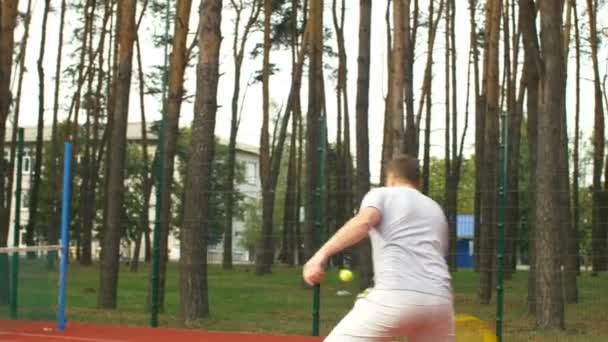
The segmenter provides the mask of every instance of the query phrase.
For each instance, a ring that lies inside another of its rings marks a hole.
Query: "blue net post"
[[[57,328],[59,331],[63,331],[65,327],[65,315],[66,293],[66,286],[67,264],[69,248],[69,234],[68,229],[70,217],[71,177],[72,143],[65,143],[64,156],[63,190],[62,195],[61,237],[61,251],[59,289],[59,294],[58,317]]]

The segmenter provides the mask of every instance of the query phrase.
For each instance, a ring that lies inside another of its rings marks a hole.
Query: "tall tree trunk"
[[[149,230],[144,231],[144,260],[147,264],[151,261],[152,257],[152,253],[151,249],[152,249],[151,233],[151,229],[147,229]]]
[[[578,246],[577,241],[573,237],[575,234],[572,213],[571,191],[570,184],[570,161],[568,137],[566,103],[563,99],[561,117],[559,121],[560,135],[559,162],[559,176],[558,180],[559,208],[561,227],[562,228],[560,237],[562,257],[561,268],[563,283],[564,300],[568,303],[574,303],[578,302],[577,268],[578,266]],[[562,79],[563,85],[562,90],[564,98],[566,96],[567,82],[567,70],[570,40],[572,5],[572,1],[568,0],[566,23],[562,32],[562,59],[563,75]]]
[[[84,19],[81,49],[79,57],[79,63],[77,75],[76,88],[68,114],[66,129],[64,135],[65,140],[71,140],[74,145],[77,143],[79,130],[79,115],[82,102],[82,90],[89,73],[93,68],[86,67],[86,57],[92,43],[92,34],[95,8],[94,6],[95,0],[87,0],[84,5],[83,12]],[[51,232],[51,234],[59,236],[59,228]]]
[[[143,168],[143,179],[142,184],[143,202],[140,217],[140,225],[141,229],[137,234],[134,251],[130,266],[131,272],[137,272],[140,258],[140,253],[142,241],[145,232],[150,229],[149,211],[150,207],[150,201],[153,183],[149,159],[148,140],[147,132],[148,128],[145,109],[145,81],[143,69],[142,56],[139,36],[136,41],[139,87],[139,97],[141,117]]]
[[[478,34],[477,35],[476,9],[478,0],[469,0],[470,32],[470,48],[473,58],[474,95],[475,111],[475,170],[476,175],[475,180],[474,211],[474,239],[473,243],[474,265],[475,272],[478,272],[480,268],[480,248],[481,218],[481,207],[482,181],[483,157],[484,153],[483,148],[484,127],[485,123],[483,98],[481,93],[479,63]]]
[[[1,6],[0,19],[0,150],[4,151],[5,143],[6,124],[13,98],[10,88],[11,80],[11,74],[13,63],[14,35],[14,31],[16,24],[18,1],[3,1],[0,5]],[[0,222],[0,246],[7,246],[9,224],[10,208],[7,207],[8,201],[5,197],[7,193],[5,186],[6,175],[10,172],[5,164],[4,158],[0,158],[0,217],[4,217]]]
[[[423,184],[422,189],[423,193],[428,195],[430,191],[430,174],[431,160],[430,156],[431,138],[431,130],[432,108],[431,102],[432,100],[432,92],[430,91],[425,94],[427,104],[426,108],[424,137],[423,166]],[[429,87],[432,87],[432,79],[429,82]]]
[[[317,152],[321,143],[319,134],[322,127],[320,121],[322,115],[324,99],[323,82],[323,0],[310,0],[309,6],[310,44],[309,89],[308,110],[306,136],[306,181],[304,186],[305,190],[305,214],[304,251],[304,255],[306,260],[312,256],[316,247],[314,236],[314,212],[315,190],[319,185],[320,180],[318,176],[317,168],[320,161]]]
[[[28,0],[27,9],[25,16],[25,24],[24,34],[21,43],[19,55],[19,72],[17,90],[17,94],[15,100],[15,106],[12,126],[12,130],[9,165],[6,166],[8,170],[14,170],[17,150],[17,136],[19,128],[19,123],[21,108],[21,98],[23,86],[23,81],[25,72],[26,52],[29,40],[29,33],[31,24],[32,8],[31,0]],[[15,172],[9,172],[6,187],[6,198],[7,202],[6,207],[11,209],[13,200],[12,192]],[[2,220],[6,219],[7,225],[10,218],[8,214],[7,217],[2,219]],[[2,224],[0,221],[0,227]]]
[[[593,275],[606,270],[607,264],[607,238],[604,231],[602,222],[603,214],[604,197],[601,180],[602,176],[604,152],[605,146],[605,128],[603,100],[599,70],[598,55],[597,28],[596,20],[597,16],[597,9],[593,0],[587,0],[589,21],[591,52],[591,56],[593,64],[594,82],[594,95],[595,105],[594,118],[593,141],[594,150],[593,155],[593,166],[592,233],[592,263]]]
[[[297,200],[297,178],[297,165],[298,122],[300,114],[300,107],[299,98],[300,88],[294,94],[294,105],[292,109],[293,114],[292,123],[289,156],[286,191],[284,204],[281,260],[289,266],[295,266],[297,245],[296,242],[296,230],[299,207]],[[291,43],[292,67],[292,80],[296,77],[297,68],[298,38],[298,0],[292,0]]]
[[[92,178],[93,150],[93,145],[98,142],[90,138],[92,133],[91,127],[93,123],[92,116],[98,116],[99,113],[95,113],[98,109],[95,105],[95,101],[92,101],[93,95],[93,82],[95,79],[95,74],[90,72],[95,61],[92,46],[90,43],[87,50],[88,56],[88,75],[86,94],[86,113],[84,141],[83,143],[84,155],[79,166],[80,177],[82,180],[80,186],[80,194],[82,201],[80,208],[80,224],[77,241],[80,243],[80,248],[76,248],[80,253],[78,259],[82,265],[88,266],[92,263],[91,250],[93,222],[94,216],[94,202],[90,200],[94,196],[95,188],[91,182]],[[89,31],[89,39],[92,43],[93,36],[93,32]],[[94,13],[95,5],[93,2],[92,13]],[[103,32],[100,40],[104,39]]]
[[[305,264],[307,252],[305,244],[307,231],[307,227],[305,222],[306,216],[302,209],[306,207],[306,195],[302,188],[307,184],[308,180],[304,175],[304,171],[308,166],[304,165],[306,156],[308,152],[306,145],[304,141],[305,137],[304,129],[305,125],[305,121],[302,112],[301,91],[295,92],[294,104],[298,122],[298,140],[297,183],[297,194],[296,201],[297,205],[296,218],[295,237],[297,249],[297,262],[300,267]],[[309,29],[307,18],[309,9],[308,0],[304,0],[304,4],[302,10],[303,17],[304,17],[302,25],[304,31]],[[310,36],[310,30],[308,38],[305,35],[302,39],[302,44],[307,44]]]
[[[305,261],[305,251],[304,240],[307,238],[303,235],[306,234],[305,225],[303,230],[303,218],[301,209],[304,208],[305,202],[305,197],[303,200],[303,193],[302,188],[306,180],[303,176],[305,157],[304,126],[303,114],[301,110],[300,93],[296,93],[296,98],[295,102],[298,122],[298,148],[297,171],[297,179],[296,190],[297,194],[296,199],[296,218],[295,235],[296,247],[297,265],[302,266]]]
[[[520,21],[525,53],[525,63],[526,77],[528,125],[527,124],[529,157],[529,179],[533,180],[537,179],[538,149],[538,120],[540,92],[539,82],[541,75],[541,64],[537,30],[536,25],[536,6],[532,0],[520,0],[519,4],[520,12]],[[528,223],[529,229],[529,255],[530,269],[528,283],[528,308],[531,313],[536,312],[536,243],[535,232],[536,228],[535,219],[536,211],[537,181],[530,182],[528,190],[530,219]]]
[[[91,156],[95,155],[94,159],[91,163],[89,173],[91,177],[90,183],[91,185],[86,199],[88,208],[86,215],[83,219],[82,248],[81,264],[92,264],[92,253],[93,227],[96,223],[97,201],[97,185],[100,184],[102,162],[109,136],[109,130],[104,130],[101,135],[102,126],[103,106],[102,106],[104,87],[104,82],[107,88],[110,83],[110,78],[104,68],[104,54],[107,38],[108,42],[108,50],[112,51],[112,37],[111,32],[112,12],[112,3],[106,2],[104,11],[103,28],[103,32],[100,38],[98,60],[99,69],[97,72],[97,88],[95,92],[95,119],[93,123],[93,142]],[[106,28],[110,22],[110,29]]]
[[[483,189],[481,214],[482,216],[480,247],[480,273],[478,298],[480,303],[488,304],[492,296],[492,288],[494,272],[494,242],[495,238],[494,227],[496,220],[498,173],[498,156],[497,151],[490,149],[484,149]],[[499,93],[498,58],[498,49],[500,30],[502,0],[490,0],[488,6],[486,28],[488,43],[484,62],[485,66],[484,75],[486,79],[485,91],[485,133],[484,142],[485,146],[498,146],[498,99]]]
[[[371,36],[372,22],[371,11],[372,13],[372,0],[360,0],[359,7],[359,34],[358,57],[357,62],[358,70],[356,102],[356,164],[357,162],[356,187],[357,201],[361,201],[370,188],[369,134],[369,104],[370,70]],[[360,268],[360,276],[359,287],[362,289],[372,286],[373,270],[373,266],[371,262],[371,247],[369,239],[366,239],[357,246],[358,263]]]
[[[343,121],[344,113],[346,109],[345,102],[342,95],[346,82],[346,72],[344,44],[343,30],[341,25],[343,22],[338,17],[337,0],[332,0],[332,13],[333,23],[338,49],[338,63],[336,92],[337,108],[337,124],[336,141],[335,166],[331,168],[334,174],[336,191],[327,195],[333,197],[335,204],[334,208],[335,212],[331,215],[333,224],[329,224],[336,230],[340,228],[338,227],[346,221],[346,204],[345,200],[346,192],[346,180],[347,176],[346,169],[346,162],[343,157],[345,149],[344,146],[345,142],[343,138]],[[330,236],[335,231],[331,230],[327,235]],[[330,201],[326,201],[327,205],[330,206]],[[342,265],[339,259],[337,264]],[[340,255],[335,258],[341,259]],[[331,161],[327,163],[331,166]],[[326,209],[326,214],[330,211]]]
[[[294,231],[297,207],[295,203],[296,197],[296,167],[297,121],[297,117],[294,115],[292,122],[291,138],[289,148],[289,157],[287,175],[287,181],[283,219],[283,234],[281,260],[290,266],[294,266],[294,250],[295,246]]]
[[[404,152],[404,102],[404,62],[406,54],[404,44],[406,38],[405,25],[404,0],[393,0],[393,21],[394,29],[393,42],[389,80],[392,90],[389,94],[390,121],[392,146],[392,157]]]
[[[187,165],[186,186],[184,205],[184,223],[181,231],[180,252],[180,297],[182,313],[182,318],[187,322],[205,317],[209,314],[207,275],[207,239],[209,221],[210,205],[209,201],[211,184],[210,179],[214,154],[214,139],[217,108],[217,93],[219,77],[219,56],[221,37],[221,24],[222,0],[203,0],[200,7],[199,60],[197,75],[197,87],[195,101],[195,114],[192,129],[192,137],[189,160]]]
[[[269,175],[271,163],[269,136],[269,112],[270,100],[269,96],[270,64],[271,34],[271,25],[272,7],[271,0],[264,0],[264,12],[263,69],[262,73],[263,81],[263,117],[260,142],[260,171],[262,187],[262,206],[263,206],[261,242],[256,252],[256,274],[261,275],[270,273],[272,263],[274,258],[273,233],[273,211],[274,194],[271,190],[272,186]]]
[[[108,134],[105,131],[100,141],[100,136],[102,109],[102,94],[104,81],[107,81],[104,70],[104,56],[103,52],[106,45],[106,35],[110,33],[106,28],[112,14],[112,8],[110,3],[106,3],[104,11],[103,26],[103,30],[100,38],[98,59],[97,64],[99,69],[97,73],[97,88],[95,92],[94,111],[94,117],[91,146],[85,148],[89,149],[86,165],[87,176],[82,178],[84,184],[88,184],[88,189],[81,195],[83,199],[82,236],[82,252],[80,260],[81,265],[92,265],[92,250],[93,228],[95,220],[97,191],[96,191],[100,176],[101,160]],[[94,58],[90,51],[91,65]]]
[[[573,1],[573,10],[575,30],[576,62],[576,75],[575,73],[576,89],[575,116],[575,129],[573,159],[573,183],[572,187],[573,219],[573,234],[572,239],[576,241],[573,242],[577,247],[576,255],[577,259],[577,275],[580,274],[581,259],[579,250],[578,249],[580,239],[579,235],[580,223],[580,210],[579,189],[580,167],[579,163],[580,137],[580,89],[581,67],[580,36],[578,11],[577,6],[575,1]]]
[[[387,55],[388,81],[388,85],[387,94],[385,98],[385,107],[383,131],[382,156],[381,163],[380,184],[384,184],[386,176],[385,173],[385,165],[391,159],[393,151],[393,143],[391,129],[391,117],[392,85],[391,79],[392,67],[392,57],[393,53],[392,48],[392,36],[390,12],[392,0],[388,0],[386,4],[385,16],[386,30],[386,43],[387,47],[386,51]]]
[[[444,175],[445,179],[444,196],[445,210],[449,228],[448,264],[451,271],[456,271],[456,246],[457,242],[456,225],[456,208],[452,207],[457,203],[452,201],[453,196],[456,195],[453,185],[452,164],[454,161],[451,157],[451,136],[452,124],[451,117],[453,114],[451,104],[452,99],[450,95],[453,90],[451,87],[450,66],[452,61],[450,57],[453,52],[451,44],[450,37],[451,26],[454,24],[451,22],[452,0],[448,0],[447,8],[445,14],[445,85],[445,128],[444,132],[445,136],[444,147],[445,156],[444,157]]]
[[[10,89],[11,73],[13,61],[14,37],[14,32],[18,10],[18,1],[4,1],[0,3],[0,150],[4,151],[5,147],[5,141],[6,123],[9,113],[12,100],[12,95]],[[8,169],[5,163],[4,157],[0,157],[0,218],[0,246],[7,246],[9,225],[10,209],[8,205],[8,201],[5,197],[10,190],[5,189],[6,175],[12,171]],[[0,305],[8,303],[9,284],[8,260],[8,256],[0,256],[0,294]]]
[[[538,100],[540,96],[538,84],[540,76],[536,70],[531,69],[529,73],[527,86],[528,90],[527,101],[528,125],[529,167],[530,179],[537,179],[538,149]],[[528,307],[530,312],[534,313],[536,309],[536,293],[535,289],[536,285],[536,240],[535,235],[536,225],[535,221],[536,209],[537,185],[534,181],[529,184],[528,194],[529,198],[529,219],[528,224],[529,246],[529,262],[530,266],[528,284]]]
[[[343,91],[344,103],[344,142],[342,159],[344,160],[345,170],[345,180],[344,185],[345,189],[344,200],[346,204],[346,213],[345,220],[349,219],[353,213],[355,207],[354,198],[354,170],[353,157],[351,151],[351,126],[350,121],[351,116],[349,106],[349,100],[347,83],[345,79]],[[345,60],[344,65],[347,64]],[[342,7],[346,9],[346,6]],[[358,202],[356,206],[358,208]]]
[[[239,112],[238,103],[240,96],[241,77],[245,48],[252,26],[256,23],[261,8],[259,0],[255,0],[251,5],[251,11],[244,28],[243,35],[239,37],[241,17],[243,10],[243,2],[239,0],[239,6],[234,1],[232,3],[237,16],[235,22],[235,31],[233,43],[234,79],[234,85],[231,104],[231,125],[227,161],[227,172],[225,188],[227,193],[230,194],[234,192],[236,160],[236,142],[239,126]],[[232,255],[233,248],[232,244],[234,207],[234,196],[226,196],[226,218],[224,235],[223,262],[223,269],[232,269],[233,265]]]
[[[417,28],[417,20],[414,20],[414,28],[411,27],[410,18],[411,17],[410,8],[411,0],[403,0],[403,46],[403,69],[404,75],[403,80],[405,108],[405,117],[406,123],[404,131],[402,151],[417,158],[419,151],[417,139],[419,129],[416,123],[414,109],[414,96],[413,92],[414,86],[414,80],[413,73],[415,53],[415,35]]]
[[[269,274],[274,260],[274,248],[273,219],[276,187],[281,167],[281,162],[290,116],[294,103],[294,99],[300,91],[302,70],[304,61],[304,52],[307,47],[306,42],[301,48],[299,54],[295,72],[295,76],[292,81],[288,97],[288,102],[285,110],[282,116],[278,115],[277,122],[273,136],[272,153],[267,160],[268,174],[262,176],[263,197],[265,191],[268,193],[263,198],[263,204],[262,233],[256,263],[256,274],[260,275]],[[308,30],[306,27],[303,40],[305,43],[308,38]],[[264,152],[263,151],[261,154],[261,162]],[[260,146],[264,146],[264,140]],[[263,130],[262,135],[267,131]]]
[[[294,190],[296,195],[294,201],[294,229],[292,239],[294,258],[298,259],[293,264],[303,265],[304,261],[304,253],[302,233],[302,214],[301,210],[302,206],[302,185],[305,180],[302,176],[303,168],[303,161],[305,150],[304,148],[303,121],[301,99],[301,81],[293,94],[293,112],[295,121],[294,124],[297,129],[293,134],[297,134],[297,154],[295,164],[295,178],[297,179]],[[294,13],[293,28],[293,40],[297,41],[298,30],[297,32],[298,19],[297,10]],[[306,0],[302,12],[305,18],[308,10]],[[308,44],[307,39],[306,32],[301,39],[302,44]],[[306,31],[308,28],[305,20],[302,25],[302,31]],[[298,0],[292,0],[294,8],[297,8]],[[295,49],[292,53],[292,57],[295,61]],[[302,78],[302,72],[300,68],[300,79]],[[302,49],[301,53],[305,53],[306,49]],[[302,54],[302,61],[306,55]]]
[[[496,222],[498,171],[498,154],[496,150],[488,148],[484,150],[483,173],[483,181],[482,206],[481,210],[482,220],[480,235],[480,273],[478,295],[479,303],[488,304],[491,300],[494,269],[494,226]],[[498,71],[499,63],[498,47],[499,43],[501,15],[502,0],[492,0],[488,5],[486,17],[487,46],[484,58],[484,76],[486,80],[485,91],[485,116],[484,143],[486,147],[498,146],[498,125],[499,75]]]
[[[430,178],[430,142],[431,134],[432,102],[432,78],[433,54],[435,39],[439,21],[442,16],[445,1],[441,0],[439,6],[438,14],[434,20],[434,1],[429,1],[429,21],[430,25],[428,29],[427,54],[427,58],[421,94],[421,99],[418,111],[417,126],[420,127],[423,106],[426,100],[425,124],[424,135],[423,162],[423,169],[422,173],[423,181],[422,189],[425,194],[429,194]]]
[[[161,164],[163,178],[161,187],[160,236],[159,287],[158,307],[164,312],[165,304],[166,272],[168,256],[168,240],[171,224],[172,193],[174,176],[174,164],[178,137],[179,121],[184,90],[183,91],[184,74],[187,63],[187,41],[189,29],[189,24],[192,4],[192,0],[177,0],[176,16],[168,76],[168,96],[166,105],[166,113],[163,142],[164,155]]]
[[[605,244],[601,247],[605,252],[602,259],[599,262],[602,272],[606,272],[608,268],[608,241],[608,210],[602,210],[600,222],[604,223],[601,228],[601,235]],[[607,154],[604,164],[605,164],[604,171],[604,183],[602,197],[602,208],[608,208],[608,156]],[[604,102],[608,105],[608,96],[606,93],[608,89],[606,83],[608,75],[604,75],[603,86],[603,92]]]
[[[92,55],[93,34],[94,36],[93,25],[95,20],[96,0],[87,0],[84,5],[82,11],[84,19],[83,28],[81,49],[79,57],[80,63],[77,72],[77,80],[76,89],[69,109],[66,127],[64,134],[64,139],[72,142],[74,150],[78,151],[79,137],[80,128],[79,121],[80,108],[83,103],[87,106],[87,117],[85,121],[89,119],[90,111],[88,107],[89,101],[82,99],[89,95],[94,75],[89,75],[95,72],[93,70],[94,57],[89,57],[87,65],[87,57]],[[77,255],[79,258],[82,245],[82,225],[77,225],[72,234],[76,244]],[[89,188],[90,177],[84,178],[83,176],[84,181],[81,188],[82,198],[86,199],[88,195],[86,192]],[[54,226],[49,229],[50,239],[55,241],[59,239],[59,226]],[[85,132],[84,151],[88,148],[88,132]],[[72,162],[75,166],[77,163],[76,152],[72,156]],[[72,173],[69,180],[72,184],[76,173]],[[89,88],[84,91],[85,97],[82,90],[85,86],[85,81]],[[82,165],[78,171],[82,174],[83,169]],[[90,161],[85,159],[85,164]],[[89,229],[90,225],[85,228]]]
[[[108,104],[107,109],[107,118],[104,133],[111,137],[113,132],[115,111],[115,106],[112,105],[116,102],[116,85],[118,77],[118,60],[119,40],[117,34],[110,34],[110,47],[108,50],[108,63],[109,79],[106,90],[106,100]],[[109,181],[111,148],[107,148],[105,157],[103,195],[106,199],[110,196],[109,191]],[[120,31],[120,15],[121,7],[117,5],[115,13],[117,14],[110,17],[110,31],[116,32]],[[102,212],[102,229],[100,233],[100,238],[103,242],[103,236],[108,225],[108,202],[104,201]],[[100,255],[100,261],[103,257],[104,251],[102,247]]]
[[[94,75],[89,76],[87,82],[87,87],[86,92],[87,96],[86,105],[86,117],[84,125],[83,145],[84,153],[81,163],[78,164],[81,181],[80,186],[80,196],[83,200],[80,208],[80,227],[78,227],[78,236],[77,240],[80,245],[77,249],[80,253],[78,259],[82,265],[88,266],[92,262],[91,258],[84,258],[85,250],[88,250],[88,254],[91,255],[92,229],[92,225],[94,213],[94,203],[89,200],[94,189],[91,185],[92,176],[91,172],[93,160],[92,155],[92,145],[97,142],[91,140],[92,129],[91,128],[95,109],[93,101],[89,101],[93,93],[93,85]],[[91,55],[91,48],[89,45],[89,67],[95,62]]]
[[[135,240],[135,244],[133,250],[133,254],[130,261],[129,268],[131,272],[138,272],[139,268],[141,250],[143,234],[145,232],[142,230],[142,231],[137,233]]]
[[[541,96],[540,109],[538,117],[538,153],[544,157],[538,159],[536,209],[535,222],[536,262],[536,323],[541,328],[564,328],[564,308],[560,267],[560,226],[561,222],[559,193],[560,175],[555,172],[555,165],[559,165],[561,158],[555,152],[555,146],[566,148],[562,144],[561,129],[565,100],[564,67],[562,33],[562,20],[563,0],[553,2],[540,2],[542,55],[544,64],[544,73],[541,79]]]
[[[104,149],[104,142],[107,138],[100,139],[99,131],[102,112],[101,97],[104,82],[103,53],[105,46],[107,31],[106,27],[112,15],[112,8],[110,3],[106,3],[104,9],[102,29],[97,52],[94,52],[92,45],[93,36],[92,23],[88,25],[89,33],[88,56],[89,63],[87,71],[88,83],[86,107],[87,114],[86,125],[86,130],[84,138],[84,148],[85,154],[81,168],[81,191],[80,195],[82,199],[79,242],[82,249],[80,261],[81,265],[87,266],[92,264],[92,243],[96,209],[95,204],[97,195],[96,190],[99,179],[99,172],[101,165],[101,153]],[[90,16],[94,16],[96,1],[93,1]],[[97,71],[96,88],[95,92],[93,82]],[[96,61],[99,68],[94,67]],[[95,62],[96,53],[98,58]]]
[[[97,0],[93,0],[89,3],[90,9],[85,9],[87,23],[85,26],[85,32],[88,36],[88,44],[86,49],[87,67],[86,74],[82,81],[86,82],[85,97],[84,103],[86,116],[84,125],[85,131],[83,137],[83,146],[84,156],[79,164],[79,173],[82,180],[81,185],[80,197],[83,201],[83,205],[80,208],[80,225],[76,226],[77,231],[76,233],[78,246],[77,251],[82,251],[79,256],[84,255],[84,250],[88,250],[88,260],[84,260],[85,264],[91,265],[92,234],[95,211],[94,205],[95,201],[95,186],[93,149],[97,141],[91,139],[92,127],[93,121],[97,122],[98,113],[98,108],[94,99],[93,82],[95,79],[95,72],[100,73],[103,71],[95,69],[96,58],[93,46],[93,40],[95,33],[93,26],[96,18]],[[105,32],[105,26],[109,18],[110,13],[107,10],[104,15],[103,28],[97,53],[101,56],[105,42],[103,32]],[[77,132],[81,129],[76,123],[73,130]],[[79,135],[74,132],[74,140]],[[82,264],[83,258],[77,258]],[[108,9],[108,3],[105,8]]]
[[[336,196],[336,204],[335,215],[330,215],[336,219],[336,229],[348,219],[352,213],[352,168],[350,146],[350,128],[349,107],[347,81],[347,59],[344,35],[344,29],[346,5],[344,0],[341,1],[341,6],[338,12],[337,1],[333,0],[333,4],[332,8],[334,28],[336,32],[336,36],[338,48],[338,77],[336,90],[338,122],[337,125],[337,140],[336,145],[337,157],[335,170],[337,191]]]
[[[457,225],[458,203],[458,193],[462,160],[462,146],[466,135],[468,120],[468,115],[465,119],[465,123],[460,144],[458,138],[458,111],[457,94],[458,94],[456,74],[456,62],[455,13],[455,0],[452,0],[449,5],[449,37],[450,65],[451,69],[449,74],[451,78],[447,79],[451,82],[451,103],[451,118],[451,160],[449,164],[448,182],[445,183],[448,188],[447,195],[447,214],[450,231],[450,252],[452,270],[457,270],[456,260],[457,246]],[[450,143],[449,139],[446,144]]]
[[[506,196],[505,219],[505,250],[504,267],[506,279],[511,279],[512,275],[515,270],[516,260],[516,240],[519,218],[519,194],[518,183],[519,177],[521,128],[522,118],[522,113],[518,110],[518,106],[516,94],[517,66],[518,60],[519,33],[510,30],[511,26],[507,24],[504,25],[505,35],[505,66],[507,70],[507,111],[508,113],[507,128],[508,133],[507,146]],[[505,24],[514,21],[514,13],[509,14],[509,10],[513,10],[513,0],[511,0],[511,6],[505,6]],[[511,51],[513,51],[513,56],[511,59]]]
[[[101,257],[99,298],[98,307],[112,309],[116,308],[116,301],[119,265],[119,251],[122,226],[121,217],[124,201],[124,178],[126,147],[126,133],[131,83],[133,48],[135,37],[135,23],[136,1],[130,0],[119,3],[119,29],[117,33],[119,42],[118,69],[116,84],[116,94],[114,106],[113,127],[111,134],[112,146],[108,149],[111,150],[108,162],[109,166],[107,208],[107,225],[105,229],[102,248],[103,252]]]

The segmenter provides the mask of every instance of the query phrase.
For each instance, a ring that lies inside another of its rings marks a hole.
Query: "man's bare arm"
[[[380,211],[376,208],[368,207],[360,210],[359,213],[350,220],[339,230],[338,230],[330,240],[326,242],[316,254],[314,259],[318,261],[324,262],[330,257],[340,252],[345,249],[354,245],[364,239],[371,228],[378,226],[382,219]]]

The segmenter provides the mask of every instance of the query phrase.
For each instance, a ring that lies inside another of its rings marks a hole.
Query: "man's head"
[[[392,186],[407,185],[418,188],[420,183],[420,172],[418,160],[408,155],[401,155],[392,159],[386,166],[386,185],[390,187]]]

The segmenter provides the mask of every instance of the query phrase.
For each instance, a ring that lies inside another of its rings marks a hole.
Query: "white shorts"
[[[368,295],[358,299],[352,309],[324,340],[326,342],[362,342],[391,341],[393,337],[408,337],[408,342],[453,342],[455,337],[453,305],[451,300],[441,297],[410,291],[399,291],[371,290]]]

